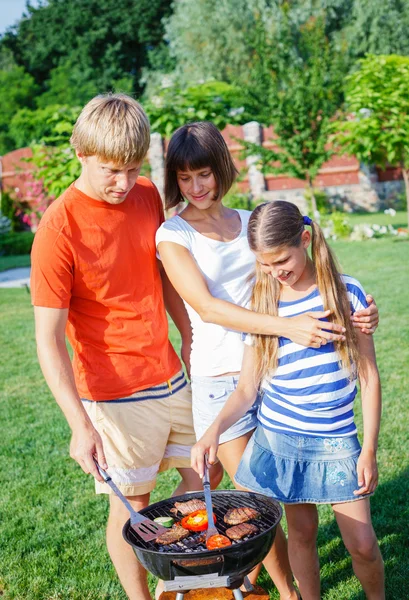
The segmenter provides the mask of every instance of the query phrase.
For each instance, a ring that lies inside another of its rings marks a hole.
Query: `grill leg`
[[[234,589],[233,591],[234,599],[237,600],[244,600],[243,595],[240,589]]]
[[[249,592],[253,591],[254,589],[254,588],[249,579],[246,575],[244,578],[244,586],[246,591]]]
[[[184,600],[184,596],[185,594],[181,592],[177,592],[176,597],[176,599],[174,600]]]

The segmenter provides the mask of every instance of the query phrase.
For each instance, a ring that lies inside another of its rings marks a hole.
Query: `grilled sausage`
[[[250,523],[242,523],[229,528],[225,532],[230,539],[235,540],[240,540],[245,537],[251,535],[258,533],[259,529],[254,525]]]
[[[259,513],[254,509],[249,507],[239,507],[237,508],[232,508],[227,511],[224,517],[224,522],[230,525],[237,525],[259,517]]]

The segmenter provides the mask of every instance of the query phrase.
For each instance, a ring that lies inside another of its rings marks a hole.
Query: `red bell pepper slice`
[[[203,509],[195,511],[188,515],[182,518],[181,523],[182,527],[190,531],[197,532],[204,531],[207,529],[208,525],[207,511]],[[216,518],[213,514],[215,524],[216,522]]]

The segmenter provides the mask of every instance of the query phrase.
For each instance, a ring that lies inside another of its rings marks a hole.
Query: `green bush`
[[[8,256],[15,255],[21,255],[30,254],[34,238],[34,234],[30,231],[25,231],[21,232],[11,232],[0,236],[0,255],[4,255]]]
[[[313,192],[316,201],[317,209],[321,215],[327,214],[332,211],[329,203],[327,194],[324,189],[314,188]],[[311,196],[312,194],[310,189],[306,188],[304,192],[304,196],[306,200],[308,208],[308,214],[312,214],[312,200]]]
[[[388,198],[386,199],[385,204],[388,208],[392,208],[397,211],[405,211],[407,206],[406,196],[405,192],[400,192],[402,193],[397,193],[392,195]]]
[[[7,216],[3,215],[1,211],[0,212],[0,235],[8,234],[11,230],[12,229],[12,225],[11,221]]]
[[[326,215],[322,217],[320,224],[324,232],[325,237],[332,239],[343,238],[347,238],[352,234],[353,228],[350,223],[350,222],[345,213],[338,211],[333,211],[330,215]]]
[[[1,199],[1,211],[3,215],[9,218],[12,224],[12,230],[17,231],[21,230],[22,226],[21,222],[16,215],[16,208],[15,203],[9,194],[3,191]]]
[[[257,204],[252,198],[251,194],[239,193],[234,191],[227,194],[223,199],[223,204],[228,207],[234,209],[241,209],[253,211]]]

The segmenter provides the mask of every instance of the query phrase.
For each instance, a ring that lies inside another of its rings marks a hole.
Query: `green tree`
[[[276,52],[269,57],[265,52],[259,52],[260,60],[259,66],[265,87],[264,104],[265,102],[264,122],[272,124],[274,131],[273,148],[269,149],[250,143],[244,143],[247,154],[259,155],[263,173],[283,174],[300,179],[306,182],[314,213],[318,212],[313,189],[313,181],[322,165],[329,159],[333,152],[328,143],[331,121],[342,103],[343,97],[343,82],[347,66],[345,54],[338,52],[329,41],[325,33],[325,19],[320,17],[312,17],[308,22],[297,29],[284,13],[275,46]],[[264,49],[266,43],[261,35],[259,42]]]
[[[93,79],[92,70],[89,68],[84,70],[69,60],[67,60],[50,71],[50,76],[44,85],[44,92],[36,98],[36,103],[39,108],[44,108],[50,105],[58,105],[81,106],[85,104],[94,96],[100,92],[96,83]]]
[[[13,116],[19,108],[32,105],[36,90],[36,86],[32,77],[21,67],[9,64],[7,69],[0,70],[0,155],[8,152],[16,148],[14,141],[9,132],[9,125]]]
[[[45,143],[50,146],[60,145],[62,143],[68,142],[70,134],[69,134],[81,109],[62,105],[51,105],[41,109],[33,110],[25,108],[18,111],[12,118],[9,125],[9,135],[13,142],[14,148],[25,147],[37,143]],[[66,138],[61,137],[65,129],[67,130]]]
[[[176,63],[176,76],[181,85],[190,85],[213,79],[231,83],[243,80],[247,75],[251,56],[247,40],[247,35],[253,24],[253,12],[258,9],[264,16],[265,21],[269,21],[273,11],[268,0],[175,0],[173,13],[166,22],[166,38],[169,43],[169,50]]]
[[[161,93],[154,96],[144,105],[150,120],[152,131],[161,133],[164,137],[169,137],[179,127],[190,121],[203,120],[212,121],[219,129],[223,129],[228,123],[243,123],[250,119],[241,105],[242,97],[240,90],[226,83],[214,81],[195,86],[192,86],[182,90],[174,86],[163,89]]]
[[[49,0],[36,8],[28,5],[26,15],[17,25],[6,32],[1,41],[1,45],[10,49],[16,62],[27,70],[34,78],[37,83],[43,86],[49,79],[53,70],[68,63],[76,66],[77,79],[73,83],[82,86],[86,78],[101,92],[109,91],[117,81],[132,76],[134,91],[138,91],[141,69],[146,63],[148,50],[161,43],[163,34],[162,18],[170,14],[171,0],[78,0]],[[48,89],[55,84],[55,78],[62,73],[54,74],[54,81],[48,84]]]
[[[81,109],[63,106],[55,106],[36,111],[37,113],[42,112],[44,117],[44,136],[35,140],[31,144],[33,155],[32,161],[36,168],[33,174],[36,179],[41,181],[47,196],[57,198],[73,181],[79,177],[81,170],[81,166],[69,141],[75,121]]]
[[[359,69],[348,77],[346,92],[346,106],[344,118],[334,123],[335,138],[342,150],[357,157],[361,161],[383,167],[389,165],[401,167],[405,185],[408,210],[408,227],[409,225],[409,57],[394,55],[370,55],[359,61]]]
[[[405,0],[354,0],[348,19],[345,23],[344,31],[349,43],[349,50],[353,58],[359,58],[368,53],[385,55],[392,54],[409,55],[409,38],[407,34],[409,27],[409,3]]]

